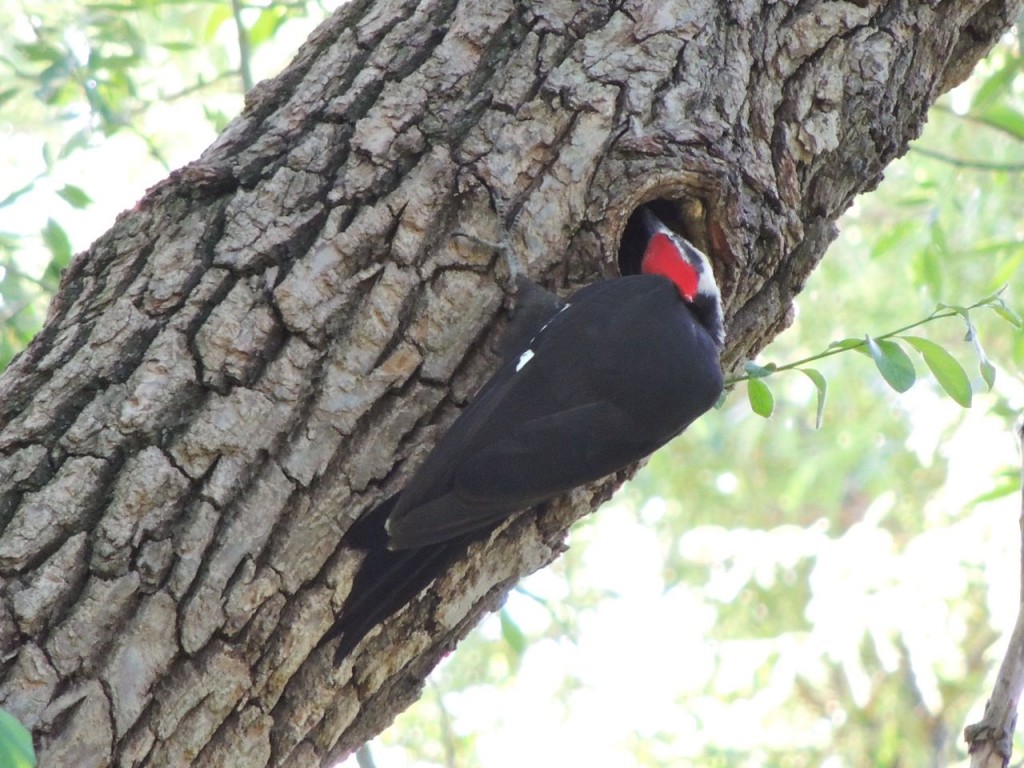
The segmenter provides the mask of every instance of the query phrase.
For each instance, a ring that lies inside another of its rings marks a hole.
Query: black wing
[[[523,355],[510,358],[454,424],[404,490],[388,521],[391,548],[419,548],[490,527],[506,516],[622,468],[652,453],[714,404],[722,388],[717,346],[690,314],[670,282],[660,277],[639,276],[598,283],[577,293],[549,322]]]
[[[673,286],[661,278],[637,277],[596,284],[574,294],[567,309],[540,289],[521,294],[534,309],[516,317],[503,344],[506,361],[449,430],[403,490],[360,519],[349,540],[368,553],[337,622],[322,642],[343,634],[335,656],[336,663],[348,655],[370,629],[414,597],[456,559],[470,541],[509,514],[625,466],[655,450],[714,404],[723,387],[716,346],[682,306]],[[527,347],[535,356],[519,367]]]

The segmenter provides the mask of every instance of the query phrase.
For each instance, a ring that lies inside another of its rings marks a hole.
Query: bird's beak
[[[643,226],[645,235],[645,239],[649,241],[654,235],[665,230],[665,225],[645,206],[640,207],[640,214],[641,222]]]

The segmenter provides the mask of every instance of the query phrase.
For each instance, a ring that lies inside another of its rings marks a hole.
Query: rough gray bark
[[[566,526],[604,499],[621,476],[516,519],[470,551],[426,594],[370,638],[337,670],[318,643],[344,599],[359,558],[344,543],[350,521],[395,489],[486,375],[503,313],[498,261],[484,249],[450,236],[458,229],[495,239],[507,227],[533,278],[560,292],[614,272],[618,234],[635,205],[656,198],[686,201],[691,233],[711,252],[727,302],[727,367],[752,355],[789,323],[791,302],[834,235],[836,218],[918,134],[930,103],[963,78],[1019,11],[1012,0],[885,1],[540,3],[354,1],[321,26],[282,75],[252,91],[245,113],[196,161],[154,188],[68,269],[43,331],[0,381],[0,702],[33,730],[43,765],[310,765],[350,752],[415,698],[430,667],[521,577],[557,557]]]

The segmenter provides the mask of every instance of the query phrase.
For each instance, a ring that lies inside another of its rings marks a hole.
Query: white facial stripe
[[[720,297],[720,293],[709,261],[706,255],[688,241],[672,233],[671,235],[686,257],[697,269],[699,275],[698,282],[698,293],[708,296]]]
[[[720,292],[712,274],[709,268],[700,274],[698,285],[698,293],[708,296],[713,296],[720,299]]]
[[[517,365],[515,371],[518,372],[534,357],[534,353],[532,349],[527,349],[520,357]]]

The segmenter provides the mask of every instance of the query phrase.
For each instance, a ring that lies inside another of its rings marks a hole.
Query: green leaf
[[[1013,83],[1020,68],[1018,60],[1014,57],[1006,64],[991,74],[980,84],[972,99],[972,110],[984,110],[995,104],[1001,103],[1012,89]]]
[[[521,657],[525,651],[527,645],[526,638],[520,627],[511,618],[507,610],[503,609],[499,612],[502,637],[516,655]]]
[[[83,190],[76,185],[66,184],[56,193],[63,199],[69,203],[72,207],[80,209],[87,207],[92,201],[91,197]]]
[[[17,44],[15,47],[24,57],[30,61],[38,62],[59,63],[64,61],[66,57],[66,52],[47,42],[42,40],[33,42]]]
[[[1012,495],[1016,495],[1020,485],[1020,472],[1016,469],[1007,469],[997,474],[990,489],[967,502],[970,506],[974,506],[986,502]]]
[[[977,302],[977,306],[986,306],[990,308],[998,315],[1019,330],[1024,323],[1017,312],[1007,305],[1002,296],[1008,286],[1004,285],[997,292]]]
[[[1004,304],[1002,305],[992,305],[993,311],[1002,318],[1019,330],[1024,326],[1024,322],[1020,316],[1013,310]]]
[[[969,311],[967,307],[960,305],[956,305],[939,302],[936,306],[936,312],[947,309],[953,311],[962,316],[966,319],[969,318]]]
[[[0,208],[6,207],[10,205],[23,195],[33,190],[35,186],[35,182],[33,181],[10,193],[0,200]]]
[[[0,764],[6,768],[33,768],[37,764],[33,748],[31,734],[19,721],[6,711],[0,709]]]
[[[772,415],[774,408],[774,398],[770,389],[760,378],[753,378],[746,381],[747,387],[748,399],[754,413],[768,419]]]
[[[920,226],[917,221],[910,219],[896,224],[885,229],[874,242],[871,247],[871,259],[879,259],[898,249],[903,249],[908,239],[918,233]]]
[[[226,127],[230,120],[226,113],[220,110],[211,109],[208,105],[204,105],[203,110],[206,118],[212,126],[218,133],[223,131]]]
[[[0,254],[8,256],[20,248],[22,237],[20,234],[0,231]],[[4,260],[0,260],[0,267],[4,266]]]
[[[1011,107],[1005,103],[994,104],[988,107],[981,112],[973,115],[988,125],[1003,131],[1018,139],[1024,139],[1024,115]]]
[[[286,18],[286,10],[280,6],[271,6],[261,12],[249,31],[250,42],[253,46],[257,46],[272,38]]]
[[[979,359],[979,370],[990,391],[994,385],[997,370],[987,357],[966,307],[955,305],[938,304],[938,309],[949,309],[954,311],[962,317],[967,328],[964,340],[971,342]],[[991,297],[985,301],[990,301]],[[993,295],[998,296],[998,293]]]
[[[93,133],[91,129],[83,128],[72,135],[68,140],[60,149],[57,159],[65,159],[77,150],[85,148],[89,146]],[[53,159],[51,155],[47,160],[47,167],[53,165]],[[50,150],[47,146],[45,150]]]
[[[167,41],[156,44],[160,47],[172,52],[179,53],[183,53],[190,52],[196,49],[196,45],[190,42],[172,41]]]
[[[958,305],[952,305],[943,303],[939,303],[936,308],[936,312],[944,310],[950,310],[961,316],[965,323],[966,329],[964,340],[973,342],[977,336],[973,323],[970,318],[969,308]]]
[[[1006,285],[1013,279],[1017,271],[1024,262],[1024,248],[1018,248],[1007,258],[1000,264],[990,278],[992,284],[1001,285]],[[978,252],[979,248],[974,251]]]
[[[916,379],[916,372],[912,362],[909,357],[897,343],[889,340],[879,339],[868,336],[866,341],[869,352],[884,380],[895,390],[901,393],[907,391],[914,383]]]
[[[213,40],[223,23],[232,17],[231,6],[227,3],[214,5],[212,8],[202,35],[201,41],[204,43],[209,43]]]
[[[904,340],[920,353],[929,369],[944,391],[956,402],[964,408],[970,407],[972,400],[972,390],[969,378],[961,365],[948,351],[938,344],[927,339],[913,336],[901,336]]]
[[[995,303],[1003,303],[1004,301],[1002,297],[1008,288],[1008,285],[1002,284],[1000,288],[989,295],[979,300],[972,305],[972,308],[976,306],[989,305]]]
[[[54,219],[50,218],[42,231],[42,237],[45,244],[50,251],[54,261],[62,268],[69,263],[71,256],[71,243],[65,231]]]
[[[817,403],[815,428],[820,429],[823,424],[823,413],[825,405],[827,392],[827,382],[825,378],[818,370],[811,368],[800,368],[798,369],[813,382],[817,391]]]
[[[744,363],[744,370],[749,377],[754,378],[762,378],[771,375],[777,368],[776,364],[770,363],[764,366],[758,364],[749,360]]]
[[[933,297],[942,295],[944,272],[943,264],[950,258],[950,247],[944,230],[939,221],[935,219],[929,229],[929,242],[913,252],[909,261],[911,279],[915,285],[926,288]]]
[[[913,208],[932,207],[935,203],[935,195],[932,190],[933,185],[921,184],[916,190],[908,192],[898,199],[894,204],[900,208]]]
[[[989,390],[993,388],[996,376],[996,370],[994,366],[987,357],[976,333],[973,333],[969,339],[972,343],[979,358],[979,368],[981,375]]]
[[[864,339],[858,338],[847,338],[832,342],[828,345],[828,349],[858,349],[866,354],[866,350],[863,349],[865,345]]]

